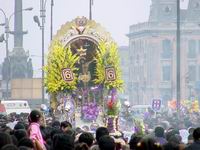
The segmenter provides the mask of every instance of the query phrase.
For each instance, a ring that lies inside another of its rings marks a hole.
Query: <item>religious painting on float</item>
[[[79,81],[78,86],[86,89],[95,85],[93,81],[95,78],[95,70],[96,66],[95,61],[96,52],[98,48],[98,47],[95,41],[89,38],[85,37],[80,37],[77,39],[75,39],[70,42],[70,46],[73,54],[77,54],[79,57],[78,63],[76,65],[79,69],[77,72]]]

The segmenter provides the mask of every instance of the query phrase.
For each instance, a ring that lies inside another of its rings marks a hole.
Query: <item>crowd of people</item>
[[[90,129],[85,129],[77,127],[75,128],[67,121],[60,122],[58,121],[54,121],[46,123],[41,112],[37,110],[33,110],[30,114],[17,115],[12,115],[8,117],[4,116],[0,116],[0,150],[121,150],[119,149],[126,150],[200,150],[200,129],[198,126],[199,118],[198,114],[189,115],[186,117],[182,116],[181,118],[177,119],[176,114],[172,114],[172,116],[166,115],[170,118],[167,118],[165,113],[157,115],[155,118],[151,117],[150,118],[151,114],[146,115],[146,118],[144,118],[145,132],[144,133],[138,132],[134,132],[130,138],[126,138],[123,133],[115,135],[110,133],[106,127],[98,127],[95,132],[91,132]],[[7,122],[15,122],[14,126],[13,126]]]

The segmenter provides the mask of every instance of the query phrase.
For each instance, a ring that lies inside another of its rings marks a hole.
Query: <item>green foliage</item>
[[[58,42],[55,42],[53,45],[51,50],[49,54],[48,55],[48,60],[47,64],[44,68],[45,74],[46,72],[45,79],[45,85],[49,93],[56,93],[62,91],[66,91],[64,90],[70,91],[76,89],[77,77],[77,76],[74,72],[78,70],[79,69],[75,67],[75,65],[80,57],[75,54],[72,54],[70,47],[65,47]],[[74,76],[74,80],[70,82],[67,82],[62,79],[62,69],[64,68],[68,68],[72,71]]]
[[[143,120],[139,119],[136,119],[135,117],[134,122],[135,126],[134,124],[135,132],[138,136],[139,135],[144,136],[145,134],[145,128]]]
[[[108,89],[117,88],[115,89],[122,90],[123,86],[123,79],[122,81],[121,76],[120,59],[118,53],[118,49],[116,43],[112,42],[113,43],[100,42],[99,45],[99,51],[97,51],[96,60],[96,76],[97,78],[93,81],[97,84],[102,84]],[[114,68],[116,72],[116,80],[114,81],[107,81],[106,79],[105,72],[105,68],[107,67],[114,67]]]
[[[109,104],[107,104],[107,115],[111,116],[115,116],[119,115],[120,110],[121,106],[121,104],[119,100],[117,100],[114,102],[113,103],[112,107],[109,106]],[[107,102],[110,103],[110,102],[111,101]]]

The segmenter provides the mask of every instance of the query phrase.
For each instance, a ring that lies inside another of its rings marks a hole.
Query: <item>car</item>
[[[135,105],[131,106],[131,111],[138,113],[143,113],[148,112],[148,109],[151,109],[152,106],[150,105]]]

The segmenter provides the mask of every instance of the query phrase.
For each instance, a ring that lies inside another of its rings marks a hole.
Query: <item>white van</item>
[[[23,100],[5,100],[0,102],[2,103],[0,104],[3,104],[5,108],[6,112],[6,114],[14,113],[18,114],[23,113],[30,113],[31,111],[31,110],[27,101]]]
[[[131,108],[131,110],[135,112],[140,113],[148,112],[148,109],[152,107],[151,105],[133,105]]]

